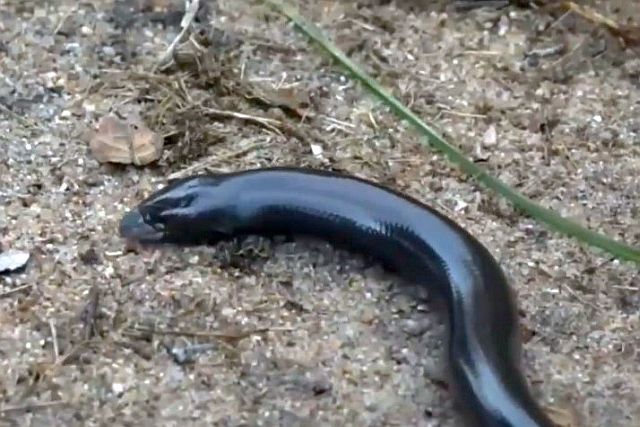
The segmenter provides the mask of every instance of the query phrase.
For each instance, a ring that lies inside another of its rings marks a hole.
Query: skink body
[[[374,257],[385,267],[413,284],[428,287],[445,304],[449,329],[449,367],[452,389],[469,425],[487,427],[549,427],[553,425],[532,397],[520,367],[520,346],[517,311],[513,293],[499,265],[486,247],[451,219],[413,198],[369,181],[340,174],[299,168],[269,168],[214,175],[200,175],[174,181],[148,198],[123,218],[120,228],[121,236],[144,243],[204,244],[249,235],[304,235],[322,239],[339,246]]]

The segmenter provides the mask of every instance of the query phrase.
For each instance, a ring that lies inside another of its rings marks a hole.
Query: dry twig
[[[58,342],[57,333],[54,322],[50,319],[48,323],[50,328],[51,332],[53,347],[53,354],[54,364],[58,362],[59,348]]]
[[[213,338],[227,340],[238,340],[254,335],[268,332],[272,328],[259,328],[243,331],[230,331],[224,332],[202,331],[181,330],[149,328],[134,326],[134,327],[129,328],[134,331],[160,335],[184,336],[206,338]]]
[[[217,155],[208,157],[181,170],[173,173],[167,179],[174,179],[181,178],[194,173],[202,171],[207,169],[216,163],[243,155],[253,150],[265,146],[261,143],[255,143],[241,149],[222,155],[217,154]]]
[[[34,284],[25,284],[27,285],[20,286],[10,290],[0,293],[0,299],[7,298],[15,294],[23,292],[28,290],[32,288]]]
[[[45,402],[37,403],[30,403],[22,405],[6,406],[0,408],[0,415],[6,415],[10,413],[16,413],[33,412],[33,411],[45,409],[57,406],[67,405],[69,402],[62,400],[58,400],[54,401]]]
[[[589,6],[583,5],[579,5],[572,1],[562,1],[562,7],[581,16],[587,20],[606,29],[615,36],[620,38],[627,46],[636,46],[640,45],[640,27],[637,26],[621,25],[612,19],[598,12]]]
[[[83,324],[83,333],[85,341],[92,338],[96,330],[96,319],[98,310],[99,298],[100,294],[98,286],[93,286],[89,293],[89,299],[83,308],[80,315],[80,319]]]
[[[158,69],[167,65],[172,57],[178,44],[183,38],[190,27],[199,9],[200,4],[200,0],[192,0],[194,1],[185,0],[185,14],[181,22],[182,29],[180,32],[172,42],[165,52],[160,58],[154,67],[153,72],[157,71]]]
[[[279,135],[283,133],[275,126],[281,126],[281,122],[277,120],[264,117],[255,116],[243,113],[226,110],[222,110],[201,106],[202,112],[207,113],[220,118],[234,118],[258,124],[266,128]]]

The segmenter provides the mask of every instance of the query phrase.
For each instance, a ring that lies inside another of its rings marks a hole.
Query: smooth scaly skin
[[[492,427],[549,427],[553,425],[531,396],[519,366],[520,347],[516,306],[505,276],[496,261],[485,247],[456,223],[414,199],[364,180],[326,172],[292,168],[272,168],[217,175],[197,176],[175,181],[151,196],[123,218],[120,230],[122,236],[143,243],[177,243],[193,245],[220,241],[247,235],[307,235],[372,256],[384,266],[412,283],[432,288],[446,305],[449,325],[449,365],[453,390],[469,425]]]

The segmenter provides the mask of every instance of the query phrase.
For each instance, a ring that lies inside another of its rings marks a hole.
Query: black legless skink
[[[385,267],[413,284],[429,287],[446,305],[449,330],[449,367],[452,389],[468,425],[488,427],[553,427],[552,423],[532,397],[520,367],[520,343],[515,299],[501,268],[487,249],[465,230],[442,214],[412,198],[374,183],[357,178],[323,171],[293,168],[269,168],[214,175],[202,175],[171,181],[169,185],[149,197],[121,219],[120,232],[123,237],[142,243],[209,244],[248,235],[274,236],[279,235],[304,235],[322,239],[338,246],[372,256]]]

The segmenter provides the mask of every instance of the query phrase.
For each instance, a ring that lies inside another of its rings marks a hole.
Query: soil
[[[180,30],[183,1],[0,1],[0,249],[26,250],[32,255],[24,271],[0,275],[0,425],[272,425],[463,426],[447,385],[444,317],[434,302],[421,303],[399,291],[394,278],[362,259],[317,242],[267,242],[256,238],[238,245],[181,249],[165,247],[130,253],[116,232],[121,215],[172,176],[278,165],[296,165],[338,170],[378,181],[412,195],[448,214],[481,240],[499,260],[517,293],[524,339],[523,367],[537,399],[561,426],[640,426],[640,278],[638,268],[543,227],[464,175],[438,153],[417,143],[420,138],[274,11],[253,2],[205,1],[193,24],[193,41],[180,44],[171,67],[155,67]],[[466,154],[534,200],[592,228],[638,248],[640,244],[640,60],[636,50],[575,13],[515,6],[457,10],[448,2],[327,1],[302,3],[301,12],[321,27],[338,46]],[[162,158],[148,166],[102,164],[92,154],[87,141],[98,120],[110,113],[139,118],[165,140]],[[599,12],[627,26],[640,23],[640,2],[591,2]]]

